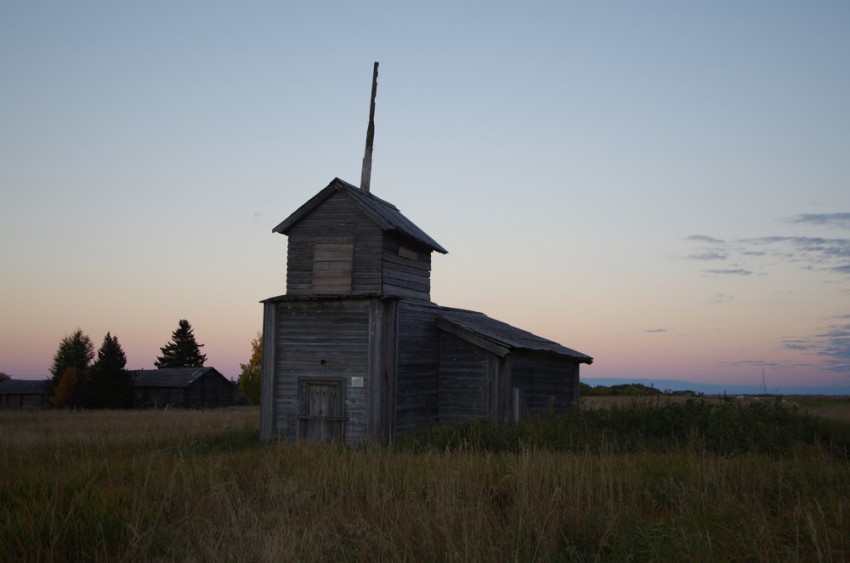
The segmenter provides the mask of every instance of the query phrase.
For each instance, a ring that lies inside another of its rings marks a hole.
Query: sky
[[[764,1],[670,2],[62,2],[6,0],[0,11],[0,371],[21,378],[45,378],[60,340],[80,327],[98,348],[107,332],[118,337],[132,369],[150,368],[182,318],[189,320],[211,366],[235,379],[262,324],[262,299],[285,293],[286,238],[271,229],[336,177],[359,184],[374,60],[380,62],[371,191],[395,205],[450,252],[432,257],[432,299],[439,304],[476,310],[595,357],[581,378],[673,379],[720,384],[762,384],[783,391],[806,385],[850,393],[850,16],[850,3]]]

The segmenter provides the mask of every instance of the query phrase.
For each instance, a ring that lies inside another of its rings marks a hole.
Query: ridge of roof
[[[323,189],[306,202],[273,229],[275,233],[286,234],[288,230],[334,193],[340,193],[346,196],[375,222],[382,229],[386,231],[396,231],[442,254],[449,252],[409,219],[393,204],[336,177]]]

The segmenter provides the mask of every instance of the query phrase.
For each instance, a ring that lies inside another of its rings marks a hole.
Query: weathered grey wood
[[[438,403],[439,342],[435,322],[438,307],[431,302],[402,299],[399,303],[398,316],[398,373],[397,380],[395,432],[399,433],[426,428],[439,420]]]
[[[265,302],[264,306],[263,325],[263,347],[261,381],[261,405],[260,428],[260,439],[264,442],[271,442],[275,431],[274,423],[276,416],[274,409],[275,380],[277,329],[276,315],[277,307],[273,302]]]
[[[343,440],[356,442],[368,436],[369,420],[367,389],[369,385],[369,314],[372,298],[350,298],[331,300],[277,301],[276,344],[278,352],[274,368],[278,378],[275,388],[275,428],[282,438],[291,441],[299,438],[299,416],[311,416],[303,411],[303,403],[299,397],[299,381],[345,380]],[[362,377],[365,385],[361,388],[351,387],[351,377]]]
[[[353,203],[341,194],[335,194],[330,196],[309,215],[290,229],[287,262],[287,294],[292,295],[346,293],[367,293],[376,294],[381,292],[381,264],[383,231]],[[323,276],[328,269],[341,275],[332,281],[315,280],[316,274]],[[342,264],[316,265],[325,262],[346,262],[350,263],[349,269]],[[347,253],[346,242],[352,244],[350,258]],[[343,275],[348,277],[347,285],[340,279]]]
[[[437,319],[437,326],[439,330],[455,336],[472,344],[499,356],[504,356],[510,352],[509,348],[482,337],[468,330],[465,330],[450,323],[442,319]]]
[[[575,392],[579,364],[554,356],[535,354],[517,354],[512,360],[512,372],[513,386],[522,388],[525,400],[524,410],[531,416],[535,416],[567,412],[577,404],[578,398]]]
[[[445,423],[457,423],[490,418],[490,399],[491,359],[495,357],[486,351],[471,345],[452,335],[444,333],[439,336],[439,421]]]
[[[379,64],[376,60],[374,64],[369,118],[369,122],[367,130],[366,144],[361,175],[361,189],[366,192],[370,192],[370,184],[372,160],[373,144],[375,128],[374,122],[375,108],[375,102],[377,86],[378,68]]]
[[[399,246],[398,255],[403,258],[410,260],[419,261],[419,254],[417,251],[410,248],[402,245],[403,246]]]
[[[271,301],[275,309],[273,339],[269,344],[277,353],[269,359],[271,398],[263,403],[261,436],[274,435],[286,440],[343,438],[350,443],[365,439],[389,438],[408,431],[423,429],[437,421],[454,422],[485,419],[503,421],[563,411],[578,400],[578,363],[591,363],[590,357],[475,312],[440,307],[430,301],[431,253],[447,251],[385,201],[336,179],[274,229],[288,236],[286,295]],[[331,396],[340,398],[341,411],[325,417]],[[339,396],[330,391],[331,380],[340,380]]]

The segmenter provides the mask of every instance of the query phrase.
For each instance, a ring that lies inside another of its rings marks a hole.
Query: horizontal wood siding
[[[520,411],[529,416],[536,416],[554,413],[565,413],[578,402],[578,388],[579,364],[556,356],[526,353],[513,355],[511,363],[513,388],[520,388],[524,403]]]
[[[354,242],[350,293],[355,294],[381,293],[381,281],[382,230],[346,197],[335,193],[289,230],[287,258],[287,295],[313,295],[314,247],[316,242],[330,242],[336,239],[345,238]],[[344,287],[343,283],[337,283],[334,287]]]
[[[424,301],[402,300],[398,302],[398,358],[395,418],[395,432],[400,435],[407,431],[423,429],[439,421],[438,403],[439,339],[435,321],[437,309],[434,304]]]
[[[383,286],[382,290],[384,294],[426,300],[430,300],[430,286],[431,250],[416,244],[405,241],[394,235],[388,234],[384,237],[383,248]]]
[[[276,303],[275,320],[276,349],[274,370],[273,395],[274,430],[283,440],[292,441],[298,439],[299,393],[299,380],[322,381],[345,381],[344,416],[344,435],[347,442],[355,442],[366,436],[368,430],[369,342],[370,299],[347,299],[345,300],[282,302]],[[350,385],[351,377],[363,377],[363,388]]]
[[[489,418],[491,366],[496,366],[497,359],[493,355],[449,334],[440,333],[439,378],[439,417],[441,423],[458,423]]]

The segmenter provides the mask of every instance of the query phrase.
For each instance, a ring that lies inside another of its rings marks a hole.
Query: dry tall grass
[[[752,455],[720,457],[694,452],[617,454],[595,451],[576,454],[533,451],[510,454],[476,453],[462,450],[401,453],[377,447],[353,448],[304,444],[261,446],[256,441],[258,412],[254,409],[219,411],[80,412],[2,413],[0,424],[0,560],[238,561],[605,560],[846,560],[850,558],[849,469],[845,463],[809,447],[783,459]]]

